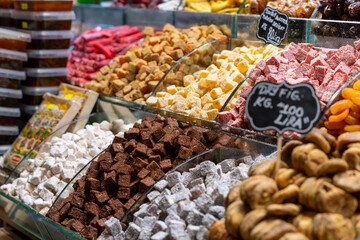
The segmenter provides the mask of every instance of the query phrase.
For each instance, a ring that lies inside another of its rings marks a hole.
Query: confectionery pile
[[[27,159],[21,166],[22,170],[19,177],[15,179],[12,183],[2,185],[1,190],[36,210],[42,214],[46,214],[57,197],[66,185],[75,175],[79,171],[93,158],[109,145],[112,141],[114,137],[112,130],[112,124],[108,122],[104,121],[102,122],[89,125],[75,133],[66,133],[59,137],[54,137],[42,146],[37,156],[33,159]],[[121,126],[127,130],[131,126]]]
[[[169,170],[195,155],[201,153],[210,148],[222,146],[235,147],[243,149],[241,139],[224,134],[182,123],[170,118],[166,119],[158,115],[154,118],[146,118],[124,133],[124,137],[116,137],[107,150],[92,162],[85,175],[74,183],[74,192],[67,197],[57,201],[46,216],[77,232],[85,238],[90,239],[101,234],[104,229],[104,222],[112,216],[121,219],[125,213],[145,191],[164,175]]]
[[[224,104],[229,97],[233,90],[254,67],[262,60],[280,51],[280,49],[270,45],[257,48],[253,47],[238,47],[231,51],[227,50],[214,54],[212,63],[207,69],[196,72],[192,75],[188,75],[183,78],[183,84],[179,86],[171,85],[166,88],[166,92],[156,92],[155,96],[148,99],[146,104],[160,108],[164,108],[168,110],[185,114],[191,116],[208,120],[215,120],[216,116],[224,106]],[[236,98],[226,106],[225,110],[229,110],[235,106]],[[247,86],[246,82],[243,87]]]
[[[303,137],[302,141],[290,141],[284,147],[281,153],[281,161],[269,160],[259,164],[249,171],[249,178],[235,185],[230,191],[225,200],[225,220],[221,220],[214,224],[210,230],[209,239],[213,240],[222,239],[336,239],[355,239],[359,234],[358,223],[359,225],[358,203],[357,194],[360,190],[358,183],[360,175],[358,165],[358,160],[360,136],[358,132],[344,133],[336,138],[320,130],[316,130],[309,133]]]
[[[161,32],[155,33],[154,29],[150,27],[146,27],[143,32],[145,38],[140,48],[136,45],[123,55],[116,57],[113,62],[106,66],[102,67],[92,82],[86,84],[86,88],[102,92],[103,94],[115,96],[130,101],[134,101],[142,103],[149,97],[150,93],[155,87],[164,75],[164,74],[174,63],[192,50],[201,45],[215,39],[221,39],[227,37],[216,25],[193,27],[186,29],[178,29],[167,23]]]
[[[98,27],[92,30],[86,32],[73,41],[74,48],[71,52],[67,66],[69,72],[67,77],[67,81],[72,84],[77,86],[84,87],[87,82],[93,80],[102,67],[109,64],[112,60],[115,57],[126,48],[143,37],[142,33],[139,27],[121,26],[105,28]]]
[[[147,194],[148,203],[144,203],[140,205],[140,209],[133,214],[134,219],[123,231],[115,230],[114,225],[121,226],[119,220],[115,219],[109,219],[105,224],[105,230],[98,239],[109,239],[110,236],[116,237],[120,235],[122,239],[165,239],[169,238],[174,239],[207,239],[209,230],[214,223],[225,216],[224,200],[232,186],[238,182],[246,179],[250,164],[252,161],[251,157],[242,159],[227,159],[216,165],[211,161],[204,161],[187,171],[181,172],[176,171],[169,174],[162,180],[158,182],[154,185],[154,190]]]
[[[358,52],[359,42],[355,42],[355,48],[349,45],[342,47],[338,50],[320,49],[316,49],[310,44],[301,43],[297,44],[291,43],[286,50],[277,55],[273,56],[266,61],[262,61],[249,73],[248,78],[250,81],[250,86],[243,86],[234,107],[229,111],[225,111],[218,114],[220,122],[235,127],[241,127],[247,129],[251,128],[250,124],[245,114],[245,105],[246,99],[255,84],[262,81],[268,81],[278,83],[285,81],[290,84],[296,84],[306,82],[312,84],[315,89],[322,108],[326,105],[339,88],[352,76],[359,71],[360,67],[358,59],[360,54]],[[270,131],[269,134],[275,134],[275,131]]]

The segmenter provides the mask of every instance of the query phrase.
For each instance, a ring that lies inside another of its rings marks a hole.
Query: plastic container
[[[31,39],[30,35],[26,33],[4,29],[0,28],[0,48],[17,51],[26,52],[26,48]],[[10,19],[11,15],[10,13],[9,16],[2,17],[2,12],[4,11],[0,9],[0,25],[7,21],[5,19]],[[11,27],[15,26],[11,23],[9,23]]]
[[[19,108],[1,107],[0,105],[0,126],[14,126],[17,118],[20,117],[20,110]]]
[[[13,9],[14,7],[14,1],[12,0],[1,0],[0,3],[0,8],[3,9]]]
[[[15,19],[15,27],[20,29],[29,30],[70,30],[72,21],[75,19],[75,15],[73,11],[69,12],[45,12],[23,11],[13,11],[11,16]]]
[[[27,62],[23,65],[30,68],[65,68],[67,64],[68,57],[70,53],[70,50],[66,49],[55,50],[53,49],[51,50],[28,50],[28,62]]]
[[[62,83],[60,82],[66,82],[67,68],[51,68],[41,69],[31,68],[27,68],[26,71],[26,79],[23,85],[25,86],[36,87],[54,86],[58,86]]]
[[[12,18],[11,19],[11,14],[13,10],[11,9],[0,9],[0,27],[12,27],[14,26],[14,22]]]
[[[12,144],[12,143],[16,138],[19,133],[19,129],[18,126],[0,126],[0,145],[7,145]]]
[[[16,10],[27,11],[71,11],[72,9],[72,0],[15,0],[14,3],[14,7]]]
[[[11,50],[3,49],[0,48],[0,68],[3,68],[13,70],[21,70],[25,61],[27,61],[27,54],[23,52],[15,51]]]
[[[62,31],[26,31],[27,33],[31,35],[31,42],[28,44],[27,49],[67,49],[70,47],[70,43],[73,36],[72,31],[64,31],[60,30]]]
[[[39,107],[40,106],[34,105],[20,104],[21,114],[21,118],[24,119],[28,119],[36,112]]]
[[[20,87],[21,81],[25,80],[25,72],[21,71],[17,71],[5,69],[1,69],[0,67],[0,88],[4,88],[19,89]]]
[[[22,91],[19,89],[0,88],[0,97],[8,98],[21,99],[22,99],[23,95],[22,96]]]
[[[59,90],[59,87],[32,87],[22,86],[23,94],[23,98],[21,102],[25,104],[32,105],[38,105],[40,104],[42,100],[42,96],[46,93],[48,93],[57,94]]]
[[[11,98],[0,96],[0,106],[5,107],[14,107],[18,106],[18,99],[14,98]]]

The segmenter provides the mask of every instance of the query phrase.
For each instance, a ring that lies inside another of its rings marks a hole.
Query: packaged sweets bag
[[[38,109],[22,130],[11,147],[4,156],[4,166],[11,170],[14,169],[19,162],[36,146],[42,141],[55,131],[65,124],[72,121],[81,109],[81,103],[47,93],[43,96],[43,100]],[[33,151],[29,157],[33,159],[37,154],[37,151]],[[64,131],[67,129],[62,129],[58,131]]]

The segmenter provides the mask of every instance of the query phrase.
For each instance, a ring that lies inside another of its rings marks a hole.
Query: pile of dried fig
[[[342,134],[337,139],[318,129],[314,130],[303,137],[301,141],[290,141],[284,147],[281,153],[281,162],[276,170],[276,160],[269,160],[259,164],[250,170],[248,179],[235,185],[230,191],[225,201],[226,212],[224,220],[216,222],[212,227],[209,234],[209,240],[229,240],[233,239],[254,240],[285,240],[289,239],[302,240],[350,240],[360,235],[360,215],[358,199],[360,195],[360,132],[350,132]]]

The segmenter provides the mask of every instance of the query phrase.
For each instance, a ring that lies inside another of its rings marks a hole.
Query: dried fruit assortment
[[[236,14],[239,8],[243,3],[244,0],[224,0],[220,1],[208,0],[199,0],[201,1],[193,0],[186,0],[184,10],[187,11],[206,12],[210,12],[227,13]]]
[[[290,17],[303,18],[310,18],[313,12],[317,6],[320,0],[262,0],[248,0],[244,7],[246,13],[253,14],[261,14],[264,10],[266,6],[271,7],[285,13]]]
[[[166,91],[157,92],[154,97],[150,97],[147,101],[149,105],[200,118],[210,120],[214,120],[233,90],[250,71],[253,68],[262,60],[281,50],[271,45],[264,47],[238,47],[231,51],[225,50],[218,54],[214,54],[212,64],[205,70],[198,71],[192,75],[188,75],[184,77],[183,82],[184,87],[173,85],[168,86]],[[234,101],[227,105],[227,111],[236,105]],[[243,86],[247,86],[246,82]]]
[[[67,79],[71,84],[84,87],[86,83],[94,79],[96,75],[102,67],[110,63],[111,60],[123,50],[131,44],[143,37],[143,35],[139,27],[135,26],[134,27],[126,26],[115,26],[117,27],[106,28],[96,27],[95,29],[85,32],[75,40],[73,44],[74,48],[71,52],[67,66],[69,70],[69,73]]]
[[[212,226],[209,236],[209,240],[228,239],[283,239],[325,239],[353,239],[360,234],[358,226],[359,222],[358,199],[357,195],[360,190],[359,146],[360,140],[359,132],[353,133],[345,133],[336,138],[318,129],[314,129],[300,141],[291,141],[285,145],[281,153],[281,160],[280,169],[276,170],[276,160],[270,160],[263,162],[250,170],[248,179],[235,185],[230,191],[225,201],[226,212],[225,220],[219,221]]]
[[[115,137],[114,141],[98,159],[93,161],[84,176],[73,184],[75,192],[64,199],[57,201],[49,212],[48,217],[77,232],[87,239],[92,239],[100,235],[104,229],[104,223],[112,216],[120,219],[133,204],[146,190],[172,168],[193,156],[213,147],[223,146],[243,148],[241,141],[235,137],[182,123],[174,119],[157,116],[153,118],[146,117],[141,123],[135,123],[134,127],[125,132],[123,137]]]
[[[245,105],[246,99],[255,84],[262,81],[270,81],[275,83],[279,83],[285,80],[290,84],[296,84],[304,82],[310,83],[314,86],[322,108],[326,105],[334,94],[349,78],[360,70],[359,51],[360,47],[359,40],[355,43],[355,48],[349,45],[344,46],[337,50],[321,49],[314,49],[311,44],[300,43],[298,44],[291,43],[287,49],[280,54],[273,56],[266,61],[260,61],[254,69],[249,73],[248,77],[251,81],[250,86],[244,86],[240,93],[234,108],[230,111],[221,112],[218,114],[220,122],[236,127],[251,129],[249,122],[245,114]],[[273,130],[266,133],[275,134]]]
[[[101,68],[100,71],[90,83],[86,84],[86,88],[102,92],[103,94],[115,96],[126,100],[144,103],[165,73],[173,64],[187,53],[199,46],[212,40],[225,38],[226,37],[219,28],[214,25],[206,26],[195,26],[188,29],[178,29],[168,23],[164,27],[162,32],[155,33],[153,28],[147,26],[144,31],[145,38],[141,47],[135,46],[133,47],[123,55],[116,57],[114,61],[108,65]]]

